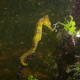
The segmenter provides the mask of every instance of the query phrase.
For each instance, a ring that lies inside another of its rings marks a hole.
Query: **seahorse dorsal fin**
[[[45,15],[44,18],[49,18],[48,15]]]

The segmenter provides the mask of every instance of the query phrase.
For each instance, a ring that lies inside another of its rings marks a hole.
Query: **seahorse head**
[[[50,29],[52,32],[53,30],[52,26],[51,28],[51,23],[49,19],[48,15],[45,15],[43,19],[44,19],[43,24],[44,25]]]

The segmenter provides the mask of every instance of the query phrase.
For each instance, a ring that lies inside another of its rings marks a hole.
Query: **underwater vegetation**
[[[69,66],[66,71],[68,75],[68,79],[66,80],[79,80],[80,78],[80,64],[77,64],[76,62],[76,64]]]
[[[28,78],[28,80],[39,80],[37,78],[32,75],[29,75]]]
[[[56,28],[58,24],[62,25],[64,28],[64,30],[68,32],[68,34],[72,36],[72,41],[74,44],[75,46],[76,41],[75,43],[74,37],[80,37],[80,30],[77,30],[76,27],[76,22],[74,21],[72,16],[70,14],[69,18],[70,16],[70,20],[65,19],[64,23],[58,22],[55,24]]]

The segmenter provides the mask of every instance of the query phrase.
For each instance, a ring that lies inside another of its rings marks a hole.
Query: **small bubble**
[[[38,5],[40,6],[41,4],[39,1]]]
[[[23,40],[22,42],[21,40],[20,44],[24,44]]]
[[[16,17],[18,17],[18,14],[16,14]]]
[[[13,44],[12,40],[11,42],[10,40],[10,44]]]
[[[65,54],[68,54],[68,52],[65,52]]]
[[[18,23],[17,19],[16,21],[15,19],[15,23]]]
[[[78,1],[77,4],[79,3]]]
[[[52,13],[51,15],[53,16],[55,14]]]
[[[4,23],[4,21],[1,21],[1,23]]]
[[[3,8],[6,10],[8,8]]]
[[[75,8],[75,6],[72,7]]]

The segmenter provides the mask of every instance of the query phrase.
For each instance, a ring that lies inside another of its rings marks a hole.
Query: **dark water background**
[[[45,15],[48,14],[52,23],[53,24],[57,22],[58,21],[63,21],[65,17],[67,17],[71,14],[75,15],[72,10],[74,10],[73,8],[74,0],[0,0],[0,80],[17,80],[16,76],[18,69],[19,61],[19,57],[26,51],[31,47],[33,34],[34,34],[35,26],[38,20]],[[44,48],[48,48],[47,49],[52,45],[46,45],[48,40],[52,40],[46,37],[49,37],[46,35],[44,35],[42,40],[41,47],[43,47],[37,50],[41,51],[45,51],[46,49]],[[49,31],[46,30],[44,30],[48,35]]]

